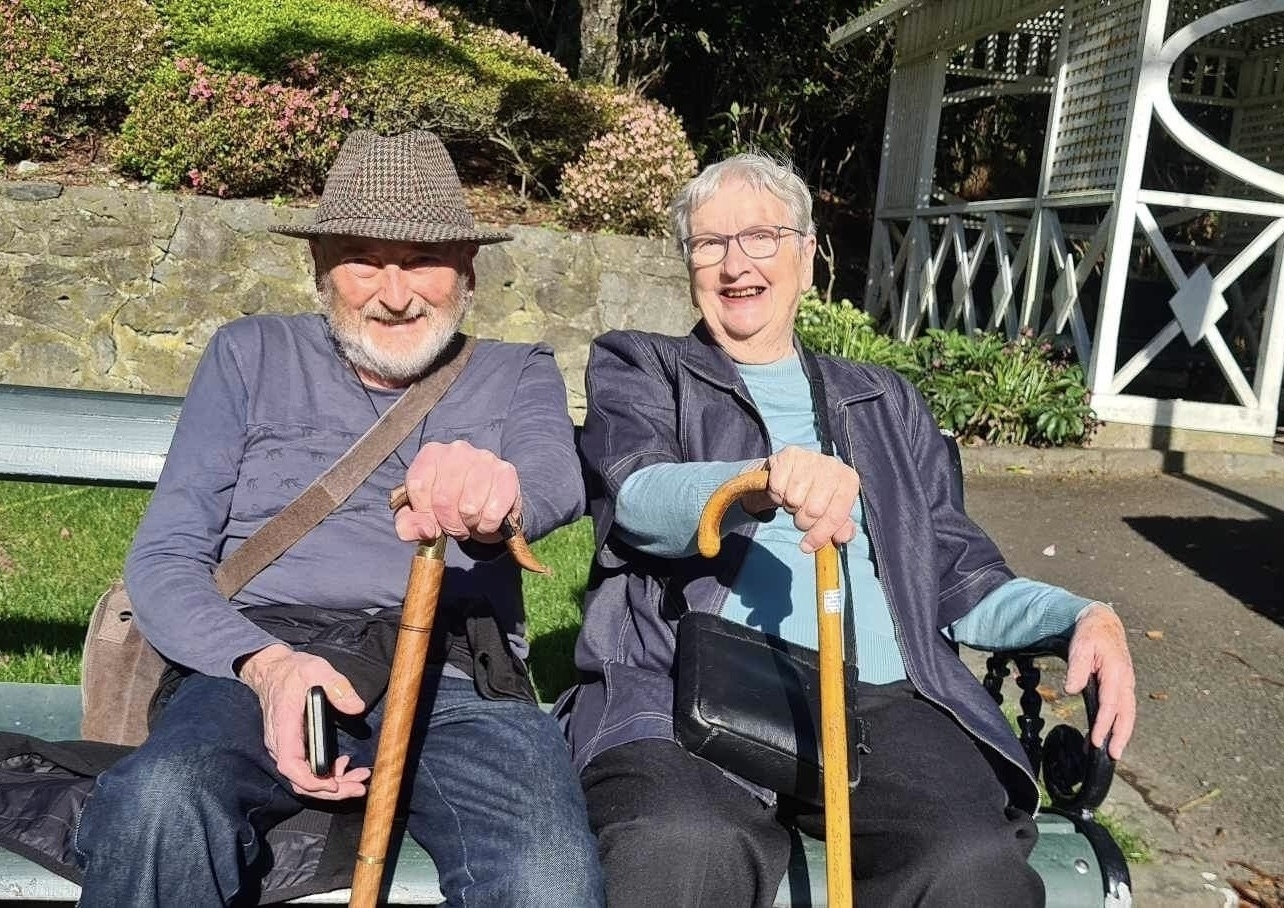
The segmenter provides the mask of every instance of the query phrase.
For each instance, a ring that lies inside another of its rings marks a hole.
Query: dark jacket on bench
[[[96,775],[130,752],[131,748],[88,741],[52,742],[0,731],[0,846],[80,885],[83,879],[74,855],[74,833],[82,805],[94,786]],[[349,886],[361,825],[361,804],[344,804],[331,810],[308,809],[271,829],[266,835],[275,861],[262,880],[262,905]]]

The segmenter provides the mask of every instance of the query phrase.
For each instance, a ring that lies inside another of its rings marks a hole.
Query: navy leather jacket
[[[597,543],[588,585],[583,626],[575,653],[582,680],[557,704],[578,769],[609,748],[645,738],[673,739],[673,669],[676,620],[685,609],[721,611],[755,528],[751,525],[728,535],[717,558],[658,558],[633,550],[612,533],[615,496],[630,473],[655,463],[741,460],[770,454],[768,433],[732,361],[700,324],[685,338],[623,330],[602,335],[592,346],[587,369],[588,410],[580,442]],[[908,678],[921,694],[948,712],[968,733],[991,749],[997,771],[1015,805],[1034,813],[1039,795],[1028,762],[999,709],[939,630],[968,613],[984,596],[1014,576],[992,541],[963,511],[954,496],[947,448],[925,403],[911,384],[889,369],[818,356],[836,453],[859,471],[870,536]]]

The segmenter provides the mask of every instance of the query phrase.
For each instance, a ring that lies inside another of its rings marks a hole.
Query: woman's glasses
[[[745,255],[754,259],[770,258],[778,252],[782,236],[787,233],[803,236],[803,230],[780,225],[758,225],[749,227],[733,235],[714,233],[695,234],[683,240],[682,245],[688,262],[694,267],[704,267],[720,263],[726,256],[731,240],[735,240]]]

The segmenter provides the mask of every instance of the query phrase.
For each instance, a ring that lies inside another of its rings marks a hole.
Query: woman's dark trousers
[[[1038,832],[1031,817],[1007,805],[1007,795],[982,751],[947,714],[915,695],[908,682],[889,685],[859,685],[857,697],[872,752],[861,756],[862,779],[852,798],[853,846],[857,904],[882,908],[890,906],[1043,906],[1043,882],[1027,862]],[[672,741],[643,740],[609,750],[593,760],[582,774],[592,828],[598,837],[611,908],[652,908],[656,906],[771,907],[788,864],[791,826],[811,835],[823,835],[823,814],[791,803],[769,807],[714,766],[692,756]]]

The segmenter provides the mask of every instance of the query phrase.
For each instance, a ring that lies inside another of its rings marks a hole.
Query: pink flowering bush
[[[180,58],[167,66],[141,91],[116,143],[117,162],[123,171],[153,180],[167,189],[186,185],[202,193],[223,196],[271,195],[284,190],[297,193],[317,191],[349,125],[349,113],[338,90],[266,81],[253,75],[215,71],[196,58]],[[294,68],[301,78],[315,72],[314,61],[299,61]]]
[[[0,159],[57,155],[73,143],[76,150],[105,148],[120,171],[164,186],[229,197],[309,194],[319,189],[344,135],[360,127],[386,134],[428,128],[442,136],[466,182],[506,182],[522,191],[554,199],[559,184],[569,193],[565,211],[579,225],[620,231],[660,232],[666,198],[694,169],[694,158],[678,121],[667,109],[614,89],[574,83],[560,63],[517,34],[468,20],[456,5],[435,6],[428,0],[0,0]]]
[[[176,45],[185,57],[200,59],[210,70],[254,76],[269,84],[339,92],[347,106],[350,128],[365,127],[387,135],[414,128],[436,131],[454,154],[466,178],[501,179],[526,176],[528,159],[541,172],[550,153],[558,170],[601,128],[595,119],[575,133],[577,141],[568,146],[561,140],[564,105],[519,102],[537,85],[541,102],[548,91],[579,93],[564,69],[552,58],[514,34],[468,21],[458,10],[414,0],[165,0],[164,8]],[[233,195],[238,181],[225,177],[221,181]],[[542,137],[558,134],[550,152]],[[303,60],[311,61],[307,75],[298,70]],[[206,173],[202,187],[212,185]]]
[[[24,0],[0,0],[0,158],[52,157],[70,143],[117,128],[127,112],[127,98],[161,61],[162,26],[152,6],[139,0],[79,0],[75,4]]]
[[[672,112],[655,102],[616,92],[605,105],[616,120],[606,132],[589,142],[582,155],[562,172],[561,192],[568,218],[575,225],[589,230],[663,236],[667,231],[667,206],[674,193],[696,173],[697,161],[679,120]]]

